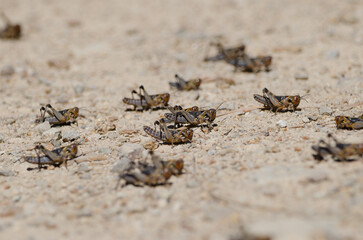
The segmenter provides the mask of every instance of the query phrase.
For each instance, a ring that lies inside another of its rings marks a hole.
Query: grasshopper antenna
[[[11,22],[8,17],[7,17],[3,11],[0,11],[0,15],[3,20],[5,21],[8,26],[9,24],[10,26]]]
[[[309,103],[305,97],[310,95],[311,94],[306,94],[300,97],[300,98],[307,102],[308,103]]]
[[[220,103],[216,109],[216,111],[222,106],[224,102]]]

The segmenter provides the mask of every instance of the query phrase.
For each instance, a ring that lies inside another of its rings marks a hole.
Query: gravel
[[[66,131],[62,131],[62,140],[65,142],[73,141],[79,138],[80,137],[80,133],[76,130],[64,130]]]
[[[50,123],[47,121],[44,122],[39,124],[34,128],[41,134],[51,129]]]
[[[13,171],[4,169],[0,169],[0,176],[4,176],[7,177],[11,176],[15,176],[15,173]]]
[[[276,122],[277,123],[275,124],[281,128],[286,128],[287,126],[287,121],[282,120],[278,120],[280,121]]]
[[[124,143],[121,147],[119,152],[121,157],[125,157],[131,160],[141,159],[143,156],[143,152],[145,151],[142,145],[141,144],[133,143]]]
[[[337,50],[331,50],[327,52],[326,55],[327,59],[335,59],[339,58],[340,54],[341,53]]]
[[[131,163],[130,159],[129,159],[125,157],[121,157],[121,159],[115,164],[111,170],[112,173],[116,173],[120,174],[121,173],[130,167],[130,163]]]

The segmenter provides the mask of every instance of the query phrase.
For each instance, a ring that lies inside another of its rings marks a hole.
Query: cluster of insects
[[[236,71],[251,72],[255,73],[261,71],[269,71],[269,68],[272,62],[272,56],[264,56],[250,57],[245,51],[245,45],[240,45],[236,47],[229,48],[225,48],[221,43],[217,43],[213,45],[215,45],[217,49],[217,54],[214,56],[205,58],[204,61],[223,61],[234,66]]]
[[[153,127],[143,126],[144,133],[165,144],[184,144],[191,143],[193,139],[193,128],[200,127],[209,131],[213,129],[213,123],[216,118],[219,107],[206,109],[195,106],[186,109],[179,105],[169,106],[170,93],[149,94],[141,84],[137,90],[131,90],[131,98],[124,97],[123,102],[133,108],[126,111],[138,111],[164,109],[169,111],[161,118],[155,121]],[[163,161],[151,151],[152,164],[144,162],[131,162],[130,166],[119,175],[119,181],[137,186],[155,186],[167,184],[169,179],[173,175],[182,175],[184,163],[182,159]],[[224,61],[235,66],[236,70],[251,72],[268,71],[272,60],[270,56],[249,57],[245,51],[245,45],[225,49],[219,42],[216,46],[218,53],[214,56],[205,58],[204,61]],[[59,166],[63,165],[67,166],[67,161],[76,158],[79,146],[75,143],[51,150],[38,143],[34,148],[36,155],[22,157],[26,162],[38,165],[39,170],[48,165]],[[327,136],[335,142],[330,144],[322,140],[311,148],[315,151],[314,158],[320,161],[329,156],[338,161],[348,161],[357,156],[363,156],[363,144],[346,144],[338,142],[331,134]],[[262,95],[256,94],[252,95],[256,101],[264,106],[260,109],[276,112],[297,111],[303,95],[276,95],[264,87]],[[62,110],[57,110],[48,104],[40,108],[40,117],[35,121],[39,123],[48,122],[53,128],[65,125],[76,124],[80,109],[76,107]],[[169,82],[170,87],[180,91],[199,90],[203,79],[198,78],[186,80],[177,74],[175,76],[176,82]],[[335,117],[337,128],[353,130],[363,129],[363,115],[357,117],[339,116]],[[20,26],[12,25],[7,21],[7,26],[0,34],[0,38],[20,38]],[[19,30],[9,30],[13,28]]]
[[[58,167],[63,164],[67,167],[67,161],[75,158],[78,151],[78,147],[75,143],[65,147],[58,148],[51,150],[46,149],[43,145],[37,144],[34,148],[37,156],[26,156],[22,158],[27,162],[33,164],[37,164],[40,171],[43,165],[52,165]],[[58,111],[48,104],[40,108],[40,118],[36,120],[37,123],[41,123],[47,121],[52,126],[58,126],[65,125],[73,123],[77,123],[77,118],[79,114],[79,108],[77,107],[72,108]]]

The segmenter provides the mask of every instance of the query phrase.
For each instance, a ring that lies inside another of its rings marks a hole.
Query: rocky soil
[[[333,120],[336,115],[360,116],[363,111],[363,2],[358,0],[312,0],[290,1],[216,0],[100,1],[84,0],[42,1],[0,0],[1,9],[12,21],[22,23],[24,36],[18,41],[0,41],[0,188],[0,239],[253,239],[265,236],[274,239],[360,239],[363,234],[363,159],[349,163],[329,161],[318,163],[313,159],[311,146],[331,133],[343,142],[356,143],[363,141],[361,131],[337,130]],[[128,186],[115,190],[118,169],[124,160],[147,161],[151,160],[144,148],[152,139],[141,130],[144,125],[150,126],[167,111],[127,112],[122,98],[131,96],[131,91],[141,84],[151,93],[170,92],[170,105],[215,107],[223,102],[213,131],[205,133],[196,127],[192,143],[181,145],[161,145],[154,151],[164,159],[185,159],[185,175],[170,178],[170,185],[153,188]],[[231,47],[245,42],[249,55],[273,55],[272,71],[254,74],[234,72],[232,67],[224,63],[206,63],[201,60],[215,51],[208,43],[218,40]],[[80,162],[69,161],[67,167],[28,171],[30,164],[20,160],[23,156],[36,154],[32,150],[37,141],[49,148],[66,145],[72,141],[80,142]],[[259,110],[252,94],[260,94],[265,86],[277,95],[305,95],[306,101],[300,102],[301,111],[280,113]],[[55,128],[34,122],[41,106],[48,103],[59,109],[79,106],[81,115],[76,125]],[[178,92],[169,88],[168,82],[173,81],[175,72],[186,78],[200,77],[206,80],[199,91]],[[234,86],[214,79],[219,77],[234,79]]]

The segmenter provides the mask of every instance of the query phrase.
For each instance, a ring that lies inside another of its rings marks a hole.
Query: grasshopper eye
[[[292,103],[292,102],[291,98],[288,98],[288,102],[291,103]]]

